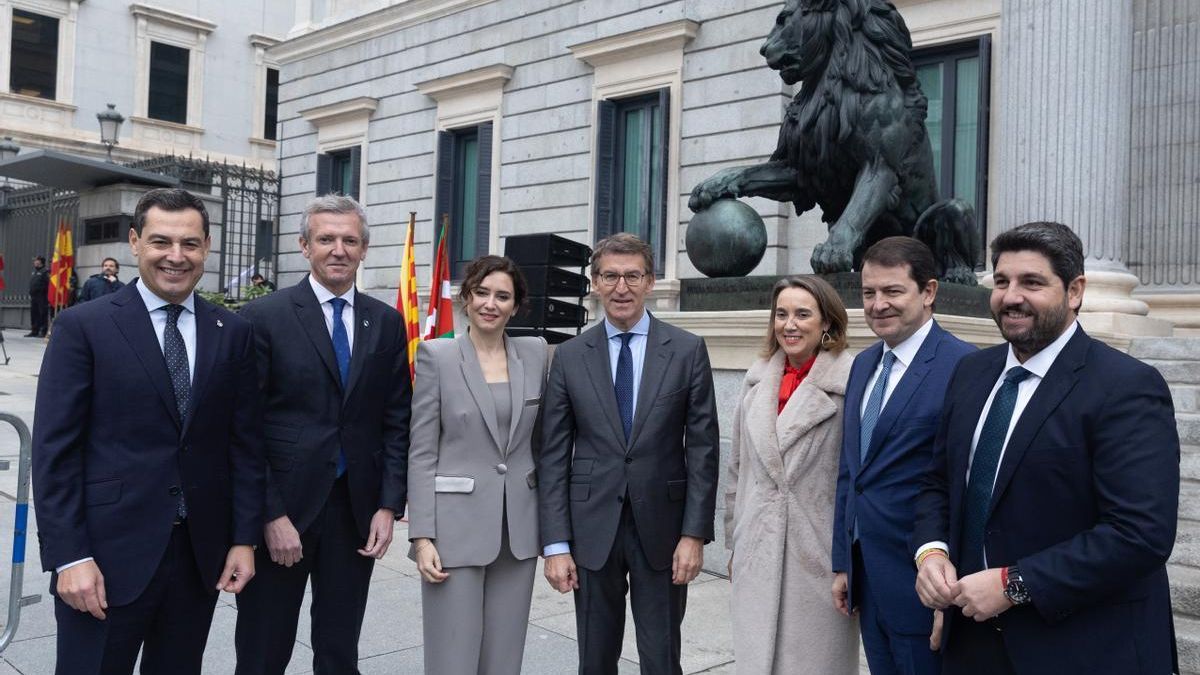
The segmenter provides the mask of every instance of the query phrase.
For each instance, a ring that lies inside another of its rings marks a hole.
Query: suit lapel
[[[1077,370],[1083,367],[1086,354],[1091,340],[1081,328],[1076,328],[1076,334],[1067,342],[1022,412],[1004,449],[989,507],[989,516],[1009,483],[1021,459],[1045,421],[1063,401],[1078,381]]]
[[[524,368],[513,340],[505,339],[506,346],[511,408],[509,435],[506,443],[502,448],[506,456],[513,443],[520,420],[525,410],[524,401]]]
[[[194,417],[208,380],[208,376],[215,361],[218,344],[220,340],[219,329],[216,324],[216,308],[196,296],[194,301],[195,313],[196,344],[195,369],[192,383],[189,412],[182,431],[186,434]]]
[[[350,395],[362,374],[367,356],[372,350],[374,343],[373,337],[376,333],[377,328],[374,313],[367,305],[362,294],[356,290],[353,321],[355,334],[348,379],[344,394],[344,401],[348,400]]]
[[[584,357],[585,366],[601,409],[613,430],[618,443],[623,443],[624,432],[616,402],[605,327],[602,320],[597,326],[585,333],[588,349]]]
[[[657,398],[674,352],[669,345],[670,337],[657,320],[651,317],[649,332],[646,338],[646,348],[643,361],[643,369],[630,437],[629,448],[633,446],[646,422],[653,402]]]
[[[914,394],[930,371],[931,365],[943,336],[935,322],[929,333],[885,404],[872,435],[871,441],[863,467],[870,463],[873,458],[878,455],[884,442]]]
[[[780,350],[767,361],[759,361],[753,368],[763,368],[758,374],[761,379],[752,386],[746,406],[746,417],[744,427],[754,450],[769,476],[778,485],[783,485],[785,481],[781,449],[777,435],[778,421],[778,393],[782,376],[784,353]]]
[[[159,343],[146,307],[142,300],[135,284],[130,284],[114,295],[112,302],[119,307],[112,315],[113,321],[131,347],[145,371],[152,385],[159,395],[176,426],[180,428],[180,420],[174,394],[162,349]]]
[[[499,434],[496,410],[488,385],[483,375],[474,347],[466,333],[455,339],[460,351],[461,366],[467,387],[481,412],[487,428],[499,452],[503,453],[506,446],[502,441]]]
[[[857,475],[862,465],[859,449],[861,444],[861,409],[863,399],[866,395],[865,389],[882,353],[882,342],[877,342],[865,350],[855,362],[861,366],[852,371],[847,387],[845,403],[845,416],[851,422],[848,426],[849,431],[843,445],[852,450],[847,456],[852,475]]]
[[[333,351],[332,342],[323,312],[312,289],[307,277],[292,289],[294,303],[298,319],[305,333],[324,364],[328,372],[339,388],[342,387],[340,374]]]
[[[838,410],[837,405],[830,396],[827,388],[830,384],[827,380],[836,358],[830,352],[819,352],[813,367],[778,415],[775,423],[777,443],[777,449],[782,467],[782,452],[786,447],[791,452],[795,452],[794,446],[800,438],[822,422],[836,415]],[[783,364],[779,363],[774,391],[777,408],[779,382],[782,378]],[[783,474],[785,481],[788,477],[784,466]],[[801,466],[793,461],[792,466]]]

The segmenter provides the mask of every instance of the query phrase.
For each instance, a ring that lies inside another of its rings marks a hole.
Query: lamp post
[[[112,150],[113,146],[119,144],[119,133],[121,124],[125,121],[125,117],[115,110],[115,104],[107,103],[107,109],[101,112],[96,115],[100,125],[101,141],[106,147],[108,155],[108,161],[112,163]]]

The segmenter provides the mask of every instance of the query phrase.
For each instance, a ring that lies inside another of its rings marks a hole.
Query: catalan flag
[[[444,215],[441,229],[438,240],[431,281],[430,296],[423,339],[427,340],[446,337],[454,337],[453,302],[451,295],[450,271],[447,248],[447,234],[450,216]]]
[[[47,296],[50,306],[57,309],[68,305],[70,297],[70,278],[74,262],[72,236],[71,231],[64,220],[60,220],[57,232],[49,277]]]
[[[404,317],[408,344],[408,359],[410,367],[410,377],[415,377],[415,363],[417,347],[421,339],[419,308],[414,250],[414,236],[416,213],[411,211],[402,260],[402,273],[396,306]]]

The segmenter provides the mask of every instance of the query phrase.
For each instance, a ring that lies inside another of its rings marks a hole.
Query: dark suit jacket
[[[231,544],[256,544],[261,540],[264,466],[258,429],[259,399],[255,384],[255,355],[250,324],[230,312],[195,297],[196,353],[190,412],[182,429],[165,358],[135,283],[118,292],[61,312],[42,363],[33,436],[33,479],[42,563],[46,571],[89,556],[94,557],[105,579],[108,602],[115,607],[130,603],[142,593],[160,562],[172,532],[180,489],[187,500],[189,531],[205,589],[213,592]]]
[[[304,533],[322,509],[334,481],[339,447],[345,451],[351,503],[360,535],[367,538],[372,515],[380,508],[390,508],[400,517],[405,507],[411,389],[405,328],[398,312],[382,302],[357,291],[354,306],[354,335],[348,387],[343,390],[328,327],[307,276],[300,283],[248,303],[240,313],[254,325],[258,351],[259,383],[264,399],[263,424],[268,463],[265,518],[269,521],[287,514],[298,531]]]
[[[876,343],[856,356],[849,376],[843,421],[842,452],[838,479],[832,550],[834,571],[849,573],[853,590],[853,567],[850,556],[855,518],[858,522],[861,554],[873,577],[874,599],[893,631],[911,634],[929,634],[933,613],[922,605],[914,590],[916,572],[907,543],[914,519],[913,504],[932,456],[933,443],[946,386],[961,357],[977,350],[946,331],[935,323],[888,399],[873,432],[865,462],[861,461],[860,442],[861,409],[870,379],[883,355],[883,342]],[[851,606],[857,606],[859,600],[851,596]]]
[[[626,444],[616,401],[604,323],[557,347],[543,401],[543,448],[538,464],[540,526],[542,545],[569,540],[576,563],[596,571],[604,565],[614,542],[624,499],[628,495],[642,546],[650,565],[657,570],[668,569],[681,534],[712,541],[719,460],[719,438],[711,371],[705,345],[699,337],[652,318],[630,441]]]
[[[999,466],[985,532],[988,567],[1018,565],[1034,602],[1005,611],[997,620],[1017,673],[1168,673],[1173,665],[1173,623],[1165,565],[1175,540],[1179,487],[1179,444],[1169,389],[1158,371],[1089,337],[1080,327],[1058,356],[1015,425]],[[948,542],[951,560],[957,565],[968,463],[973,434],[990,391],[1004,368],[1008,346],[1002,345],[963,357],[947,392],[932,465],[919,496],[910,553],[929,541]],[[953,640],[955,622],[966,620],[955,610],[947,613],[945,640]]]

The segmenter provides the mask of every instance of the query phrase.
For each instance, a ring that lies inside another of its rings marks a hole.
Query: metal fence
[[[78,214],[78,195],[73,191],[34,186],[5,191],[3,207],[0,211],[0,252],[3,256],[4,268],[1,273],[6,286],[0,293],[0,306],[29,309],[29,281],[33,268],[33,257],[40,255],[46,257],[47,269],[53,256],[54,240],[59,224],[64,221],[72,230],[74,239],[78,243],[81,232]]]

